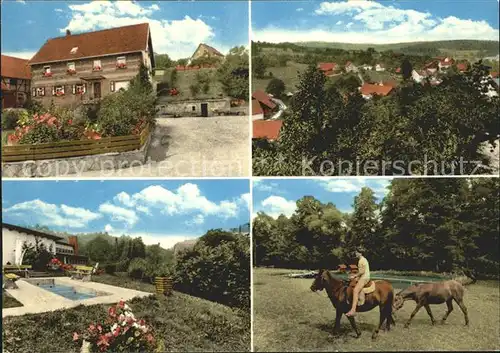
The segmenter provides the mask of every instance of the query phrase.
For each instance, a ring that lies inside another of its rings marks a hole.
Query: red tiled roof
[[[256,115],[263,114],[263,111],[261,106],[258,100],[254,99],[252,99],[252,115]]]
[[[374,94],[384,96],[388,95],[393,89],[393,87],[389,85],[382,85],[365,83],[361,88],[361,93],[364,95],[372,95]]]
[[[436,61],[432,61],[428,63],[424,66],[424,69],[433,68],[437,68],[437,63]]]
[[[441,58],[439,59],[442,66],[443,65],[451,65],[455,62],[454,61],[452,58],[445,57],[447,58]]]
[[[258,90],[253,93],[252,96],[254,98],[261,103],[267,106],[268,108],[272,109],[276,107],[276,104],[272,101],[271,100],[269,96],[263,91]]]
[[[5,55],[1,55],[1,76],[3,77],[25,79],[31,79],[31,71],[28,65],[28,60]],[[2,89],[4,89],[3,86],[2,84]]]
[[[116,54],[138,52],[146,50],[148,41],[149,27],[148,23],[138,24],[92,32],[70,35],[49,39],[40,49],[30,61],[30,64],[44,63],[77,59],[88,57],[96,57]],[[69,52],[76,47],[78,48],[75,54]]]
[[[332,71],[336,69],[337,68],[337,64],[335,63],[318,63],[318,68],[322,71]]]
[[[469,66],[467,63],[458,63],[457,65],[457,69],[460,71],[467,71],[467,70]]]
[[[282,125],[282,120],[254,120],[253,123],[253,139],[263,138],[270,140],[275,140],[278,138]]]

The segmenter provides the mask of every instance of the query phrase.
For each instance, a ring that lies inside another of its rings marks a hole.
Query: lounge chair
[[[94,267],[88,266],[75,266],[75,271],[71,271],[70,273],[71,275],[71,279],[76,279],[84,281],[91,281],[92,279],[92,274],[95,274],[96,271],[98,266],[98,262]]]
[[[4,265],[3,268],[3,275],[11,273],[18,274],[22,274],[25,278],[29,278],[29,272],[32,268],[32,266],[30,265]]]
[[[4,278],[3,289],[17,289],[18,287],[16,283],[15,282],[21,277],[17,275],[12,273],[8,273],[3,276]]]

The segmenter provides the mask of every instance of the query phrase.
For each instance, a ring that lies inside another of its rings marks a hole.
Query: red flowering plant
[[[60,91],[56,91],[55,94],[57,97],[63,96],[64,94],[64,92]]]
[[[134,127],[133,126],[132,133],[135,135],[137,135],[141,133],[145,127],[146,127],[147,123],[146,119],[142,118],[141,119],[140,118]]]
[[[81,333],[73,332],[73,341],[77,344],[81,346],[84,340],[90,343],[90,350],[94,352],[125,352],[129,351],[140,352],[151,352],[156,348],[156,344],[152,328],[143,320],[136,319],[130,307],[122,300],[118,304],[109,308],[107,320],[103,323],[91,323],[85,332]]]
[[[116,64],[116,68],[121,69],[123,69],[127,67],[126,64],[127,63],[125,63],[121,62],[123,63],[118,63]]]
[[[67,73],[70,75],[72,75],[76,73],[76,70],[74,69],[67,69]]]
[[[52,77],[53,73],[52,75],[52,72],[44,72],[43,75],[45,77]]]
[[[101,66],[94,66],[93,69],[93,71],[101,71],[102,70]]]
[[[97,124],[87,124],[84,130],[83,135],[86,138],[92,140],[100,140],[102,137],[102,135],[99,128]]]
[[[60,260],[56,258],[52,258],[49,262],[47,266],[49,267],[49,269],[56,271],[62,268],[63,264]]]
[[[35,114],[19,121],[14,133],[8,136],[8,142],[11,144],[31,144],[55,142],[62,140],[66,140],[81,139],[83,128],[73,125],[73,118],[71,112],[67,111],[62,108],[58,108],[53,111],[42,114]]]

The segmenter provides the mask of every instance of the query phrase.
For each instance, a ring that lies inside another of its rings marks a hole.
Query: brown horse
[[[332,303],[336,310],[336,317],[334,330],[334,334],[339,332],[340,326],[340,322],[342,315],[347,313],[352,305],[348,303],[348,299],[352,302],[352,288],[344,283],[344,280],[335,278],[329,271],[323,270],[319,270],[310,289],[315,292],[325,289]],[[375,339],[378,335],[379,331],[385,321],[388,329],[386,330],[390,330],[390,325],[395,323],[392,317],[392,309],[394,297],[394,291],[392,285],[386,281],[383,280],[375,282],[375,291],[365,295],[365,300],[364,304],[357,307],[357,312],[364,312],[369,311],[378,306],[380,309],[380,321],[373,333],[371,338]],[[353,329],[356,333],[358,338],[361,334],[357,327],[354,317],[347,316]]]
[[[416,301],[417,305],[415,309],[412,313],[408,321],[405,325],[405,328],[408,328],[413,318],[423,306],[426,310],[431,319],[432,326],[435,324],[435,320],[433,316],[429,304],[441,304],[446,302],[448,310],[447,311],[442,319],[443,324],[449,315],[453,310],[453,299],[459,305],[465,317],[465,325],[469,325],[469,321],[467,309],[463,302],[464,288],[461,283],[455,280],[441,281],[443,282],[427,283],[413,285],[397,293],[394,304],[394,310],[398,310],[403,306],[405,301],[410,300]]]

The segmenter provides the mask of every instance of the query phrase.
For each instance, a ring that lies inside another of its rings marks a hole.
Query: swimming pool
[[[100,296],[110,295],[108,293],[100,292],[96,291],[92,289],[76,286],[66,285],[58,283],[53,279],[26,279],[26,281],[43,289],[73,301],[82,300],[93,298]]]

